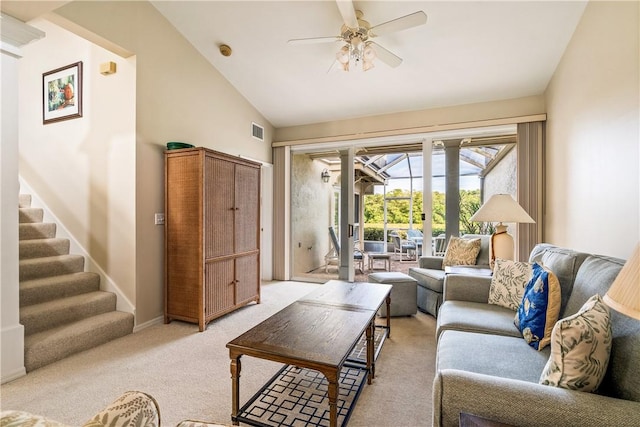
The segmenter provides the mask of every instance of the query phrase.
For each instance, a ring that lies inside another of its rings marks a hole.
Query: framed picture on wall
[[[82,62],[78,62],[47,72],[43,73],[43,124],[47,124],[59,121],[82,117],[82,97],[83,93],[82,84]]]

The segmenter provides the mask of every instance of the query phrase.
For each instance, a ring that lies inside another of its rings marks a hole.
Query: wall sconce
[[[322,180],[324,183],[328,183],[330,179],[330,175],[328,170],[326,168],[322,171],[321,176]]]

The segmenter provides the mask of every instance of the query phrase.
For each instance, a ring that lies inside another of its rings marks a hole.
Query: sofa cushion
[[[476,234],[464,234],[461,238],[470,239],[479,238],[481,241],[480,251],[477,257],[476,261],[476,265],[485,268],[489,268],[491,251],[490,244],[492,235]]]
[[[443,286],[445,275],[444,270],[425,269],[423,268],[411,267],[408,272],[410,277],[416,279],[419,285],[426,288],[439,293],[443,293]]]
[[[541,384],[589,392],[595,391],[603,380],[608,364],[612,339],[609,309],[598,295],[593,295],[577,313],[560,320],[556,324],[553,329],[550,346],[551,355],[540,378]]]
[[[445,301],[441,308],[437,322],[436,336],[437,340],[444,330],[454,330],[508,336],[521,339],[522,337],[521,333],[515,326],[513,321],[514,315],[513,311],[500,306],[483,303],[464,301],[457,301]]]
[[[549,349],[538,352],[527,345],[521,338],[447,330],[439,336],[436,364],[436,371],[444,369],[454,369],[473,372],[488,375],[537,383],[541,373],[549,357]],[[486,351],[478,351],[482,348]]]
[[[618,398],[640,402],[640,358],[640,321],[610,309],[613,340],[607,373],[599,389],[598,393]],[[590,255],[583,263],[576,277],[573,291],[567,304],[566,312],[573,314],[594,294],[604,295],[617,276],[626,261],[617,258],[595,255]]]
[[[568,313],[565,312],[568,299],[572,292],[576,277],[580,267],[588,255],[588,254],[548,244],[539,244],[534,247],[529,258],[529,262],[539,262],[555,274],[559,281],[561,290],[561,300],[560,315],[563,317],[573,314],[579,309],[586,300],[586,298],[576,307],[575,311]],[[594,294],[592,292],[587,298]]]
[[[523,298],[515,317],[515,325],[520,330],[525,341],[539,351],[549,344],[553,327],[558,319],[560,308],[560,288],[557,277],[550,271],[546,269],[536,262],[532,268],[532,276],[526,287]]]
[[[472,238],[474,239],[469,239],[452,236],[449,241],[445,254],[442,266],[467,265],[475,265],[480,249],[481,243],[480,239]]]
[[[492,277],[488,302],[497,305],[516,311],[521,303],[525,287],[531,278],[532,272],[532,264],[527,262],[521,262],[510,260],[499,259],[496,259]]]

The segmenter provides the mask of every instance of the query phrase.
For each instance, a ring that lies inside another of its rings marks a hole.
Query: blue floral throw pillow
[[[561,301],[560,287],[557,276],[536,262],[532,267],[532,276],[525,288],[524,295],[515,316],[514,323],[521,333],[528,344],[539,351],[549,344],[553,328],[558,319]]]

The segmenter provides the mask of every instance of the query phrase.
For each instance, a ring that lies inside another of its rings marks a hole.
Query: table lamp
[[[495,194],[485,203],[480,208],[470,219],[471,221],[482,222],[498,222],[495,233],[491,236],[490,253],[490,264],[492,269],[496,258],[510,260],[514,260],[514,242],[513,238],[507,231],[507,226],[502,223],[506,222],[519,223],[533,223],[535,222],[519,204],[508,194]]]
[[[632,256],[625,264],[622,269],[605,295],[603,299],[606,304],[617,311],[635,319],[640,319],[640,243],[638,243]]]

